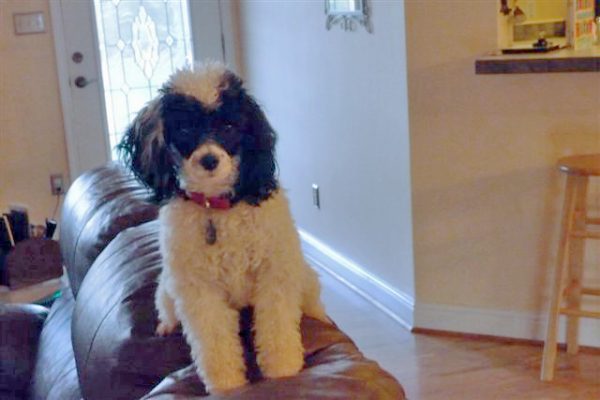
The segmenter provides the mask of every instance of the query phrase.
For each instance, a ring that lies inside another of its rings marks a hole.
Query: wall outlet
[[[312,188],[313,204],[316,208],[320,209],[320,197],[319,186],[316,184],[312,184]]]
[[[51,191],[52,195],[54,195],[58,196],[63,194],[64,192],[64,182],[63,175],[61,174],[54,174],[50,175],[50,181]]]

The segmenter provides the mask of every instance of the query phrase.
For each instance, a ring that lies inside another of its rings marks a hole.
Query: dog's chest
[[[166,267],[170,269],[173,277],[181,283],[205,282],[222,287],[229,297],[230,302],[235,305],[242,306],[250,303],[258,272],[268,258],[271,250],[270,241],[275,240],[271,222],[264,214],[265,209],[243,205],[227,210],[207,210],[190,201],[176,200],[161,210],[161,247]],[[213,243],[207,239],[209,229],[214,229],[215,239]]]

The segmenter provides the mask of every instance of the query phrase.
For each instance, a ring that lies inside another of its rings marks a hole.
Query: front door
[[[116,157],[115,147],[127,126],[144,104],[156,95],[159,88],[175,70],[193,62],[195,50],[209,47],[222,49],[222,44],[194,46],[193,39],[194,19],[198,19],[205,34],[207,14],[213,16],[210,29],[219,34],[202,36],[213,41],[221,41],[221,25],[218,12],[218,0],[212,0],[188,4],[188,0],[61,0],[50,3],[56,44],[58,66],[71,178],[73,180],[84,171],[99,166]],[[209,54],[210,58],[223,59],[223,54]]]

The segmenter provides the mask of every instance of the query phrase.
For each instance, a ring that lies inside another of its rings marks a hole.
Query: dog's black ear
[[[120,156],[125,165],[130,168],[136,177],[154,192],[155,200],[159,202],[172,196],[177,187],[177,177],[171,153],[165,144],[161,111],[161,95],[146,105],[138,114],[127,130],[118,146]]]
[[[260,201],[267,199],[278,187],[276,175],[277,167],[275,157],[276,134],[269,123],[265,115],[254,99],[242,90],[240,109],[244,120],[242,132],[239,177],[235,190],[235,199],[244,201],[253,205],[259,205]]]

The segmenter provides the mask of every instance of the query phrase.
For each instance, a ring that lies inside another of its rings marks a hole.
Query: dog
[[[221,63],[206,63],[180,70],[172,75],[156,97],[141,110],[126,132],[119,146],[124,160],[136,176],[152,190],[157,201],[162,203],[159,214],[160,246],[163,262],[155,299],[159,322],[156,332],[161,336],[171,333],[180,321],[198,373],[211,393],[220,393],[247,384],[242,346],[239,335],[239,311],[246,306],[253,306],[253,327],[258,365],[266,378],[288,377],[297,374],[303,366],[303,349],[299,327],[302,314],[330,323],[320,299],[320,286],[317,275],[304,261],[297,232],[286,197],[276,177],[275,145],[276,135],[260,107],[244,88],[242,80]]]

